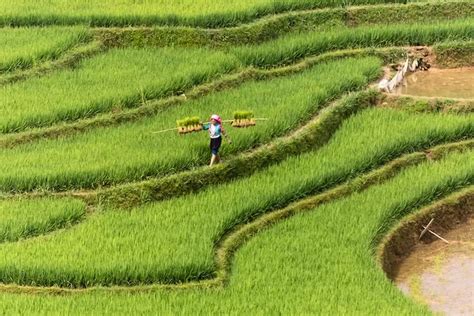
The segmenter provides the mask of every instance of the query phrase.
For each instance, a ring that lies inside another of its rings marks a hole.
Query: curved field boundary
[[[108,15],[104,14],[84,13],[73,15],[45,14],[29,14],[24,16],[20,14],[11,14],[0,16],[0,26],[29,26],[38,25],[42,26],[53,25],[67,25],[84,24],[92,26],[107,27],[113,26],[124,27],[134,25],[156,25],[179,26],[188,26],[209,28],[230,27],[244,23],[248,23],[267,16],[301,10],[311,10],[325,8],[346,7],[339,1],[319,1],[309,0],[303,1],[299,1],[273,2],[267,5],[262,5],[258,7],[249,8],[243,11],[227,12],[218,12],[186,17],[173,14],[174,15],[144,14],[145,15],[136,14],[132,15],[125,12],[119,16]],[[356,0],[351,2],[357,5],[368,6],[383,3],[406,3],[406,0]]]
[[[29,68],[14,71],[2,74],[0,74],[0,86],[13,83],[31,78],[48,74],[55,71],[67,68],[73,68],[83,60],[91,57],[104,51],[105,48],[100,41],[85,42],[81,45],[78,44],[69,50],[64,51],[64,53],[56,58],[57,59],[46,60]]]
[[[414,3],[406,5],[385,5],[365,6],[285,13],[237,27],[218,29],[198,29],[173,27],[159,28],[114,28],[106,29],[100,28],[91,30],[90,36],[94,36],[96,41],[102,44],[96,43],[64,51],[64,54],[35,66],[31,65],[23,69],[16,70],[13,74],[9,73],[0,76],[0,85],[26,79],[32,76],[43,75],[52,71],[75,65],[81,59],[90,57],[96,53],[114,47],[172,46],[211,46],[215,47],[259,43],[274,39],[286,33],[307,31],[318,29],[325,25],[344,25],[355,26],[379,23],[381,19],[394,23],[399,22],[402,17],[404,21],[413,22],[430,22],[437,20],[469,17],[474,14],[474,4],[467,2],[442,2],[440,3]],[[446,59],[453,60],[453,49],[446,53]]]
[[[24,239],[32,238],[41,235],[47,234],[51,232],[69,227],[77,224],[86,218],[86,204],[77,199],[69,198],[63,198],[59,199],[55,197],[37,198],[26,198],[23,196],[10,199],[0,198],[0,243],[15,242]]]
[[[149,100],[139,107],[115,113],[109,113],[100,115],[93,118],[78,120],[72,123],[65,123],[50,127],[42,128],[29,131],[0,135],[0,148],[9,148],[34,141],[39,139],[63,137],[85,132],[92,129],[112,126],[129,122],[137,121],[144,118],[158,114],[173,106],[179,105],[191,100],[194,100],[216,92],[234,88],[239,86],[245,82],[253,80],[269,80],[273,78],[299,73],[321,63],[349,57],[357,57],[376,56],[381,58],[384,63],[394,62],[403,57],[408,48],[404,47],[389,47],[385,48],[368,48],[344,50],[326,53],[316,56],[308,57],[292,65],[271,69],[257,69],[249,67],[237,73],[223,76],[211,82],[195,86],[190,91],[185,91],[184,95],[155,100]]]
[[[365,26],[349,29],[340,29],[324,32],[306,32],[280,37],[274,40],[257,45],[249,45],[234,47],[229,50],[238,57],[244,65],[250,65],[261,68],[268,68],[293,63],[308,56],[320,54],[337,49],[345,49],[371,47],[406,46],[433,45],[447,40],[470,41],[474,39],[474,31],[473,18],[429,24],[425,23],[384,25],[374,26]]]
[[[261,169],[277,163],[291,156],[318,149],[326,144],[346,119],[364,109],[376,104],[378,96],[377,92],[369,90],[355,93],[339,100],[321,110],[313,119],[297,130],[286,136],[276,139],[271,142],[256,149],[242,154],[212,168],[206,166],[196,170],[188,171],[162,178],[132,183],[101,190],[79,195],[84,199],[112,205],[116,207],[129,207],[152,201],[162,200],[199,191],[212,184],[224,183],[240,177],[248,176]]]
[[[352,33],[347,32],[335,33],[329,33],[319,39],[315,42],[307,43],[310,38],[304,38],[297,41],[297,45],[293,44],[287,47],[283,47],[280,51],[274,53],[274,46],[279,46],[277,41],[273,46],[263,45],[251,47],[234,48],[232,52],[246,65],[252,69],[255,66],[267,67],[271,65],[272,67],[291,64],[303,59],[308,56],[314,55],[323,54],[338,48],[340,49],[361,48],[368,45],[377,47],[390,45],[405,44],[412,44],[417,34],[423,37],[415,40],[417,45],[423,42],[429,43],[444,39],[449,35],[450,38],[469,38],[472,34],[472,28],[465,20],[463,23],[447,24],[442,27],[439,25],[420,26],[416,29],[413,25],[394,30],[386,29],[379,34],[370,29],[366,29],[371,32],[366,34],[359,29],[356,37],[352,39]],[[37,126],[38,122],[33,125],[29,124],[23,124],[21,129],[26,131]],[[75,113],[75,119],[68,117],[68,121],[76,121],[85,117]],[[140,106],[144,102],[134,102],[128,106],[136,108]],[[133,97],[133,100],[142,100],[142,96],[138,94]],[[170,95],[176,94],[182,91],[172,91],[171,88]],[[46,125],[50,126],[58,123],[51,122]],[[56,131],[52,130],[49,134],[56,134]],[[99,113],[94,113],[94,118]],[[143,101],[150,101],[152,98]],[[330,37],[334,35],[336,38]]]
[[[6,41],[6,56],[2,55],[8,61],[0,60],[0,75],[8,75],[16,71],[20,71],[29,69],[40,63],[57,60],[78,46],[85,45],[93,40],[93,35],[90,31],[83,27],[75,27],[73,28],[52,28],[46,31],[41,28],[21,29],[7,29],[1,39],[2,41]],[[16,51],[26,49],[22,43],[28,43],[28,38],[33,36],[30,43],[31,47],[27,55],[20,56],[23,53]],[[45,41],[50,46],[40,47],[41,40]],[[14,56],[9,56],[8,51],[14,52]],[[8,48],[8,41],[11,41],[10,45],[14,49]]]
[[[390,231],[384,238],[379,245],[377,251],[377,261],[379,265],[389,278],[393,279],[396,274],[399,265],[411,252],[414,246],[419,243],[419,233],[423,230],[423,226],[433,218],[435,219],[431,227],[435,231],[441,230],[446,231],[454,228],[474,215],[474,185],[459,192],[453,194],[427,207],[422,209],[416,213],[408,216],[403,219],[394,227]],[[433,236],[427,235],[428,240],[436,240]]]
[[[435,53],[436,58],[435,61],[438,67],[450,68],[454,68],[470,66],[474,65],[474,41],[470,41],[460,42],[447,42],[438,44],[433,46]]]
[[[93,33],[108,47],[153,46],[166,46],[170,45],[224,47],[235,45],[255,44],[272,40],[289,33],[311,31],[328,28],[333,25],[354,27],[381,23],[394,24],[404,21],[406,23],[432,22],[438,20],[469,18],[474,14],[474,3],[468,2],[414,3],[406,5],[384,5],[364,6],[330,9],[320,9],[312,11],[291,12],[266,18],[255,22],[236,27],[216,29],[211,29],[180,27],[152,27],[130,28],[99,28],[93,29]]]
[[[406,95],[398,95],[384,94],[379,103],[380,107],[392,108],[414,113],[444,113],[465,114],[474,112],[474,100],[464,99],[458,99],[434,97],[425,97]]]
[[[0,291],[19,293],[36,293],[59,294],[92,292],[104,290],[114,292],[145,292],[166,289],[183,289],[200,288],[221,287],[225,286],[229,278],[234,253],[249,239],[260,231],[267,228],[276,223],[297,214],[311,210],[318,206],[350,195],[356,192],[360,192],[374,185],[379,185],[395,176],[401,171],[419,164],[428,160],[438,160],[450,153],[467,151],[474,148],[474,140],[442,145],[426,150],[433,154],[428,158],[426,151],[407,154],[391,161],[379,168],[371,171],[341,185],[333,187],[322,193],[292,203],[286,207],[268,212],[248,222],[235,226],[233,230],[224,235],[216,245],[215,259],[217,268],[216,276],[211,279],[178,284],[157,284],[130,286],[97,286],[85,288],[48,287],[36,286],[25,286],[13,284],[0,284]]]

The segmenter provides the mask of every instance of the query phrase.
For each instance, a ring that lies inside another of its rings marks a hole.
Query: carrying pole
[[[158,134],[166,132],[178,130],[178,128],[170,128],[168,129],[157,131],[152,132],[152,134]],[[266,121],[270,119],[266,118],[253,118],[253,120],[258,121]],[[226,123],[231,123],[235,120],[224,120],[221,122]],[[205,123],[200,123],[202,124],[206,124],[211,122],[203,122]]]
[[[152,132],[152,134],[157,134],[165,132],[177,130],[177,128],[171,128],[169,129],[168,129],[157,131]]]

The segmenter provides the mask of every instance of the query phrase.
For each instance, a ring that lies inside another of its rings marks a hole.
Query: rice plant
[[[214,243],[227,231],[236,224],[244,222],[262,213],[285,205],[294,200],[337,184],[382,164],[404,153],[422,149],[431,145],[473,135],[473,115],[460,116],[425,114],[412,114],[386,109],[369,109],[350,119],[336,134],[327,146],[318,151],[294,157],[244,179],[208,189],[197,194],[136,208],[130,211],[109,210],[92,217],[80,225],[59,234],[49,236],[35,242],[0,245],[0,281],[9,283],[74,286],[109,285],[118,284],[125,285],[160,282],[179,282],[213,276],[214,270]],[[473,175],[472,159],[457,162],[463,175]],[[49,256],[55,257],[54,261],[48,260]]]
[[[204,0],[186,0],[182,1],[150,0],[145,1],[123,0],[119,2],[112,0],[106,0],[98,2],[79,0],[55,0],[53,4],[46,5],[40,1],[28,0],[5,0],[0,3],[0,24],[7,25],[17,25],[88,24],[96,26],[128,26],[133,24],[186,25],[209,27],[231,26],[249,21],[262,16],[293,10],[332,7],[339,7],[345,5],[351,5],[406,2],[406,0],[352,0],[348,1],[330,0],[240,0],[236,1],[216,0],[212,1]]]
[[[245,64],[266,67],[292,63],[307,56],[320,54],[326,52],[341,49],[350,49],[364,47],[382,47],[412,45],[429,45],[448,40],[474,40],[474,19],[464,19],[444,22],[417,24],[405,24],[366,26],[350,29],[345,28],[322,32],[308,32],[295,35],[291,34],[282,37],[259,45],[248,45],[231,49]]]
[[[92,37],[84,27],[53,27],[45,28],[33,27],[31,28],[3,28],[0,32],[0,73],[20,69],[24,69],[30,67],[34,64],[46,60],[56,59],[66,51],[74,46],[89,40]]]
[[[0,189],[5,191],[49,188],[60,190],[71,188],[87,188],[142,179],[151,176],[160,176],[206,164],[209,157],[207,135],[203,133],[195,133],[184,136],[172,131],[158,134],[152,132],[174,127],[176,119],[194,115],[206,121],[213,112],[217,112],[224,118],[232,119],[233,112],[240,109],[244,105],[269,120],[258,123],[257,127],[250,130],[238,129],[229,130],[234,144],[223,146],[222,155],[226,157],[269,141],[273,138],[285,134],[307,120],[332,99],[336,98],[345,92],[361,89],[379,75],[380,61],[374,57],[361,59],[350,59],[319,65],[304,73],[267,81],[248,82],[237,88],[209,95],[203,98],[191,101],[184,106],[173,107],[153,117],[134,123],[92,130],[86,133],[67,138],[40,141],[0,152]],[[105,93],[117,93],[118,86]],[[96,89],[103,89],[103,84]]]
[[[80,201],[67,198],[60,199],[58,198],[37,198],[31,199],[12,198],[0,200],[0,242],[12,242],[50,232],[77,222],[85,216],[85,205]]]
[[[381,61],[377,58],[351,58],[319,64],[297,74],[242,82],[238,86],[162,109],[158,114],[131,122],[89,129],[85,132],[38,140],[0,150],[0,306],[3,314],[108,314],[219,315],[224,314],[429,315],[428,309],[407,299],[390,283],[376,264],[373,250],[382,236],[403,217],[428,204],[474,183],[474,152],[453,153],[436,162],[428,152],[409,156],[420,157],[417,167],[407,167],[388,181],[319,206],[259,231],[237,250],[225,283],[185,283],[214,278],[224,272],[216,267],[216,250],[227,233],[265,213],[282,208],[295,201],[342,184],[383,165],[401,155],[474,136],[474,114],[413,113],[386,108],[369,108],[337,123],[331,133],[322,127],[315,133],[325,139],[318,148],[299,142],[305,148],[292,150],[277,162],[255,163],[253,171],[236,180],[224,180],[188,195],[126,209],[107,208],[100,199],[81,202],[82,190],[127,183],[143,196],[156,189],[150,180],[136,185],[132,181],[155,178],[202,166],[209,158],[207,133],[180,135],[174,131],[156,134],[152,132],[176,127],[189,130],[216,113],[223,117],[234,144],[222,146],[223,160],[288,134],[345,93],[362,89],[381,75]],[[398,13],[401,21],[451,19],[457,6],[432,6],[425,17],[401,4],[419,0],[171,0],[3,0],[0,5],[0,53],[0,76],[31,75],[29,79],[0,86],[0,133],[5,137],[24,137],[14,133],[138,107],[152,99],[181,94],[184,90],[231,72],[288,65],[306,57],[342,49],[447,43],[433,47],[440,60],[455,59],[461,65],[469,65],[474,35],[473,18],[436,23],[392,25]],[[111,46],[151,46],[162,40],[160,32],[166,33],[167,48],[121,48],[75,63],[73,68],[43,72],[36,78],[38,64],[55,60],[96,36]],[[178,28],[135,28],[129,33],[121,29],[93,30],[87,27],[176,25],[202,27],[198,29]],[[274,13],[320,8],[328,9],[275,16],[236,29],[202,29],[243,24]],[[70,295],[30,295],[39,291],[54,293],[59,288],[100,287]],[[316,21],[303,22],[319,14],[332,20],[321,29]],[[283,75],[310,65],[312,61],[274,72]],[[390,7],[390,12],[364,5],[379,3],[401,3]],[[171,291],[160,288],[157,283],[181,283],[178,290]],[[105,35],[117,32],[127,38],[119,45]],[[217,48],[182,48],[177,46],[207,44],[211,41]],[[133,292],[127,286],[154,285],[143,292]],[[180,34],[204,34],[202,39],[175,38]],[[72,199],[69,193],[42,192],[46,190],[77,190]],[[388,25],[351,27],[375,21]],[[187,180],[169,182],[174,191]],[[282,24],[282,32],[272,32],[271,27]],[[200,170],[225,173],[218,167]],[[234,173],[235,163],[224,164]],[[301,33],[277,37],[298,29]],[[240,46],[225,45],[238,42]]]
[[[204,49],[189,49],[167,48],[157,49],[149,48],[147,49],[117,49],[81,62],[75,69],[64,70],[44,77],[30,79],[17,84],[0,87],[0,131],[4,133],[17,131],[32,127],[46,126],[61,121],[74,120],[83,117],[89,117],[101,112],[137,106],[150,99],[177,93],[198,83],[202,83],[219,74],[228,72],[237,68],[238,64],[234,58],[221,52],[214,52]]]

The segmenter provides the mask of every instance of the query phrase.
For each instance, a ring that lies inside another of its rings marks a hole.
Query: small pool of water
[[[408,74],[401,85],[395,90],[396,94],[431,97],[459,98],[470,99],[474,99],[474,67],[464,67],[466,68],[446,69],[439,69],[433,68],[427,71],[420,71]]]
[[[408,258],[403,261],[395,281],[400,289],[419,303],[428,305],[432,311],[448,315],[474,315],[474,219],[471,219],[461,227],[442,235],[451,242],[447,244],[441,241],[436,241],[430,244],[419,244]]]

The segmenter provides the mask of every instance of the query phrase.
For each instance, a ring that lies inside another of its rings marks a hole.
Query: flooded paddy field
[[[408,75],[400,86],[395,91],[396,94],[403,95],[408,95],[430,97],[458,98],[463,99],[474,99],[474,67],[462,67],[464,68],[446,69],[442,69],[432,68],[427,71],[419,71]]]
[[[439,232],[450,244],[438,240],[428,244],[418,243],[412,252],[401,264],[395,280],[398,287],[417,302],[428,305],[433,312],[448,315],[474,315],[474,218],[471,217],[465,224],[449,232]]]

